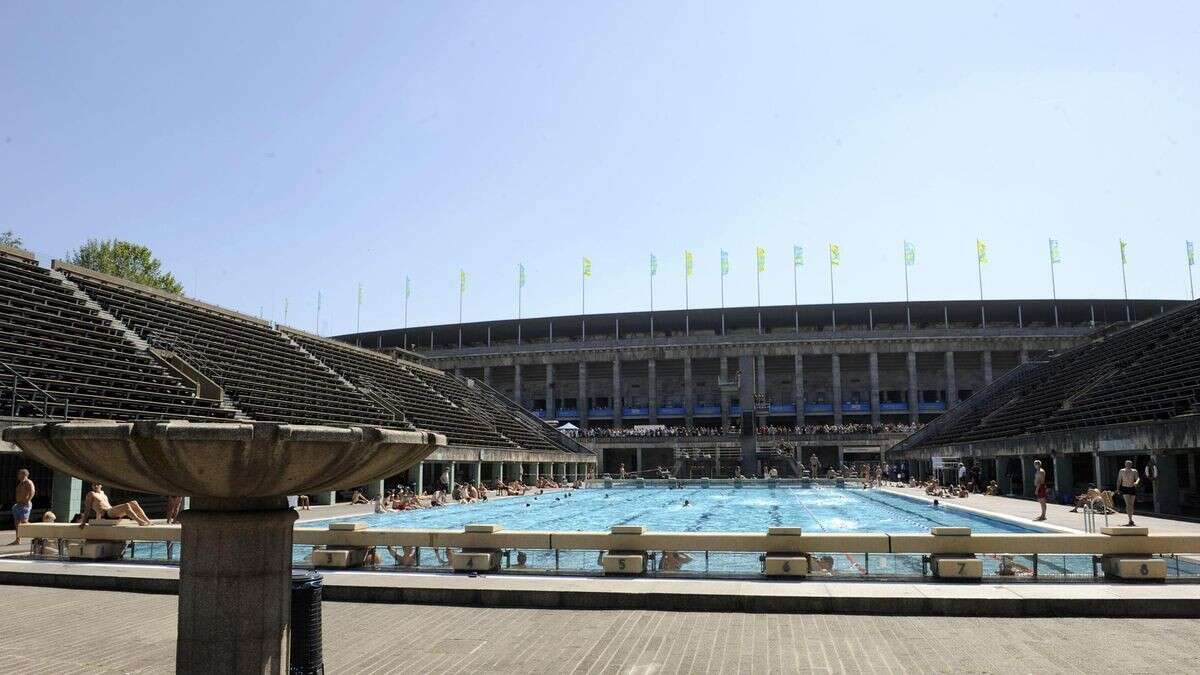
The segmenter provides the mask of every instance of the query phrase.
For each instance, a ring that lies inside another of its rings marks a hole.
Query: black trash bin
[[[322,633],[321,628],[322,613],[321,609],[323,577],[315,571],[297,569],[292,572],[290,648],[289,653],[289,675],[323,675]]]

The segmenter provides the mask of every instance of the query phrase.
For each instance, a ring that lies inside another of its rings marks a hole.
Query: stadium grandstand
[[[1002,492],[1033,496],[1033,461],[1039,458],[1048,469],[1048,481],[1056,496],[1064,502],[1092,485],[1112,490],[1123,462],[1130,459],[1151,487],[1142,494],[1159,514],[1200,513],[1197,466],[1200,455],[1200,302],[1192,302],[1130,326],[1114,327],[1071,349],[1046,354],[1018,367],[892,448],[893,459],[906,461],[916,475],[926,476],[940,467],[967,466],[978,470],[982,481],[996,480]]]
[[[1119,327],[1178,308],[1180,300],[1018,300],[889,302],[701,309],[525,318],[371,331],[338,336],[337,340],[383,352],[418,352],[428,366],[490,385],[537,417],[578,428],[578,440],[598,453],[601,472],[616,474],[621,468],[653,477],[662,469],[683,477],[730,476],[742,450],[739,435],[744,409],[751,410],[763,461],[786,451],[803,467],[816,455],[824,467],[882,460],[883,453],[917,429],[1023,365],[1072,349]],[[755,397],[743,404],[737,384],[742,376],[752,379]],[[783,476],[796,469],[787,462],[778,467]]]
[[[443,433],[449,442],[411,472],[365,488],[372,494],[399,484],[432,488],[447,471],[453,481],[487,481],[524,475],[583,476],[594,472],[594,454],[570,437],[563,435],[483,382],[458,377],[417,362],[422,357],[397,349],[388,354],[362,349],[58,261],[46,268],[24,250],[0,247],[0,428],[45,419],[255,421],[326,425],[371,425]],[[12,475],[18,466],[30,468],[38,490],[38,510],[53,505],[57,514],[77,511],[82,489],[79,480],[33,464],[10,446],[0,449],[0,475]],[[156,511],[163,498],[139,495],[141,502]],[[314,503],[332,503],[337,494],[312,495]]]

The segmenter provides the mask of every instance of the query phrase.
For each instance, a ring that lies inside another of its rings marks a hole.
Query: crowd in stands
[[[757,434],[765,436],[822,435],[837,435],[883,433],[911,433],[921,428],[923,424],[904,424],[892,423],[875,425],[859,423],[842,424],[787,426],[774,425],[758,427]],[[657,437],[701,437],[733,435],[737,433],[737,426],[727,430],[721,427],[644,425],[636,427],[617,429],[613,428],[595,427],[576,432],[579,437],[592,438]]]

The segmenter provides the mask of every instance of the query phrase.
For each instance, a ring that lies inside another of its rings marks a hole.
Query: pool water
[[[1041,532],[1038,528],[987,517],[954,508],[939,506],[882,491],[826,487],[798,488],[691,488],[677,489],[645,488],[589,489],[494,499],[472,504],[299,523],[298,527],[326,527],[329,522],[366,522],[373,528],[461,529],[467,523],[498,523],[508,530],[563,531],[605,531],[614,525],[643,525],[650,531],[687,532],[765,532],[772,526],[798,526],[808,533],[841,533],[874,532],[906,533],[925,532],[936,526],[966,526],[978,533]]]

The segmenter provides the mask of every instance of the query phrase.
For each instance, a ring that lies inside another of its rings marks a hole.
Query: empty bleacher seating
[[[1089,343],[1030,364],[991,385],[967,402],[960,411],[949,413],[909,440],[910,447],[941,445],[1091,427],[1147,422],[1200,413],[1200,302],[1193,302],[1154,318],[1105,335]]]
[[[234,411],[221,408],[219,401],[196,398],[195,389],[130,340],[73,289],[25,253],[0,246],[0,414],[22,417],[79,417],[117,419],[165,419],[218,420],[233,418]]]
[[[362,394],[298,348],[264,321],[160,292],[58,262],[57,267],[103,307],[148,342],[172,349],[222,387],[235,406],[255,420],[305,424],[368,424],[412,428]]]

